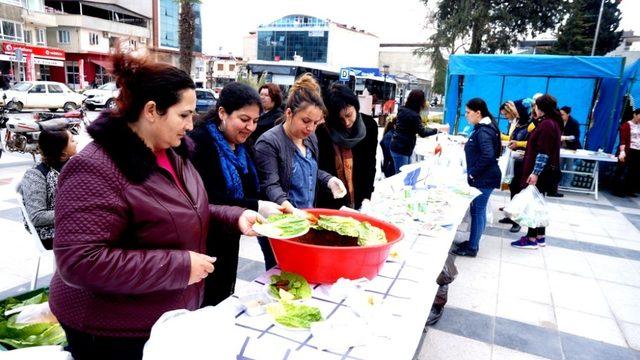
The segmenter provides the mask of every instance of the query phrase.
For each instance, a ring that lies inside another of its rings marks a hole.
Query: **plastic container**
[[[385,232],[387,240],[386,244],[362,247],[356,246],[333,247],[298,243],[295,239],[287,240],[269,239],[278,265],[284,271],[300,274],[311,283],[317,283],[332,284],[342,277],[355,280],[364,277],[372,280],[378,274],[389,254],[392,245],[401,240],[404,234],[401,229],[391,224],[364,214],[330,209],[304,209],[315,215],[334,215],[350,217],[360,221],[367,221],[372,225],[380,228]]]
[[[264,293],[260,292],[246,295],[239,298],[239,301],[249,316],[258,316],[264,314],[266,310],[266,306],[272,301]]]

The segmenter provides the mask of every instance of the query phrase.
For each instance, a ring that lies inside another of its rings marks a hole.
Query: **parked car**
[[[215,106],[217,102],[215,95],[213,90],[209,89],[196,89],[196,95],[197,99],[196,108],[196,112],[203,113],[207,112],[210,108]]]
[[[7,97],[7,108],[13,111],[21,111],[25,108],[45,108],[51,111],[55,111],[61,107],[65,111],[70,111],[79,108],[84,100],[85,96],[77,93],[72,90],[63,83],[47,81],[27,81],[20,82],[4,92]]]
[[[93,110],[97,107],[103,107],[109,109],[115,108],[116,103],[116,99],[119,93],[119,90],[116,86],[115,82],[110,82],[100,86],[96,89],[85,90],[83,94],[87,97],[85,101],[85,105],[88,110]]]

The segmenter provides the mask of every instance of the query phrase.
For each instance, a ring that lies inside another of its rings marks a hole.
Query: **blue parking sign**
[[[348,81],[349,79],[349,68],[341,68],[340,71],[339,76],[339,80],[342,81]]]

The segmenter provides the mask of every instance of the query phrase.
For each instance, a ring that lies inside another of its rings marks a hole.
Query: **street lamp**
[[[384,77],[383,94],[383,100],[386,100],[386,92],[387,87],[386,83],[387,77],[389,73],[389,65],[383,65],[382,68],[382,72]]]

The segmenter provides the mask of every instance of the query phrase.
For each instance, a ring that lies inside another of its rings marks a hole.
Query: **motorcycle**
[[[89,126],[89,121],[87,115],[87,109],[83,101],[82,106],[75,110],[68,111],[61,115],[57,113],[45,112],[38,112],[34,113],[34,118],[41,121],[44,120],[48,120],[56,118],[80,119],[85,127],[85,128]]]
[[[35,163],[36,157],[39,152],[38,143],[39,135],[42,130],[68,130],[75,135],[79,134],[81,125],[83,119],[76,117],[57,117],[52,119],[41,120],[40,118],[32,119],[7,119],[5,124],[6,130],[4,137],[4,149],[11,152],[30,153]]]

